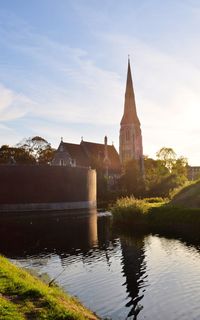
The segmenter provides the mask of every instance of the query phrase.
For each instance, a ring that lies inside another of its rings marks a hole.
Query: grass
[[[137,199],[133,197],[125,197],[117,200],[115,204],[112,206],[111,211],[113,213],[114,221],[115,222],[119,224],[130,226],[137,225],[143,225],[148,223],[148,217],[149,213],[152,208],[160,207],[162,205],[166,203],[163,199],[159,198]]]
[[[76,299],[66,294],[56,286],[50,287],[37,278],[31,275],[26,271],[14,265],[5,258],[0,255],[0,319],[9,320],[13,319],[17,320],[32,319],[65,320],[63,319],[72,320],[94,320],[98,319],[92,312],[88,310]]]
[[[176,192],[173,197],[171,201],[171,204],[174,205],[187,208],[200,208],[200,180],[192,182],[190,182],[190,184],[184,187]]]
[[[144,227],[148,228],[163,227],[171,227],[175,228],[186,227],[193,227],[199,230],[200,224],[200,208],[190,208],[178,206],[174,206],[173,203],[166,200],[159,199],[156,201],[150,198],[141,200],[136,199],[132,197],[125,197],[117,200],[115,204],[111,209],[112,213],[113,213],[114,223],[123,228]]]

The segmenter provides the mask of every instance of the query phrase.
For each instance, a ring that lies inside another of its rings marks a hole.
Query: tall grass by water
[[[148,215],[151,208],[158,207],[165,203],[163,199],[161,198],[136,199],[133,197],[125,197],[117,200],[115,204],[112,206],[111,210],[113,214],[114,220],[116,222],[125,224],[129,225],[129,224],[133,225],[134,224],[146,224],[148,219]]]
[[[169,227],[173,229],[183,227],[189,229],[199,229],[200,225],[200,208],[190,208],[179,206],[175,206],[171,201],[164,199],[160,198],[136,199],[133,197],[126,197],[117,200],[115,204],[112,206],[111,210],[113,214],[114,223],[123,228],[123,227],[131,229],[138,227],[144,227],[150,229],[156,227],[159,232],[159,227]]]

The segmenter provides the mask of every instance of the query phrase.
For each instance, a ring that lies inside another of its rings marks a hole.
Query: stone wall
[[[0,211],[15,211],[50,210],[56,210],[75,209],[95,207],[96,205],[96,171],[90,169],[65,167],[45,166],[8,166],[2,165],[0,168]]]

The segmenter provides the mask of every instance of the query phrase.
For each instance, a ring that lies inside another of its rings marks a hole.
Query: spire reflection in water
[[[123,236],[120,238],[121,242],[121,247],[123,259],[123,264],[122,266],[123,272],[126,278],[124,285],[126,285],[128,295],[127,299],[129,299],[127,303],[126,302],[126,307],[130,308],[127,317],[134,317],[131,319],[136,319],[138,315],[143,308],[141,301],[144,296],[145,288],[147,284],[146,265],[145,259],[144,237],[140,235],[136,237],[127,237]]]

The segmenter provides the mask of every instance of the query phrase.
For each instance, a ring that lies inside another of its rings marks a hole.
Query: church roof
[[[136,124],[140,125],[140,122],[137,115],[135,99],[134,91],[133,86],[132,77],[131,72],[130,61],[128,58],[127,82],[126,80],[126,84],[125,98],[124,109],[124,113],[121,122],[121,124]]]
[[[61,145],[63,147],[63,151],[65,151],[67,155],[67,156],[76,161],[76,165],[82,167],[95,167],[96,169],[97,162],[100,167],[104,168],[105,164],[105,148],[106,148],[105,144],[95,143],[91,142],[83,141],[79,144],[68,143],[62,141],[58,149],[57,154],[58,156],[60,152],[62,153],[61,149]],[[108,163],[109,171],[115,173],[119,173],[121,170],[120,158],[114,146],[112,145],[107,145],[107,149]]]
[[[94,157],[103,161],[105,154],[105,144],[96,143],[83,141],[82,140],[81,144],[84,148],[84,149],[87,154],[89,158]],[[107,150],[109,162],[109,168],[113,171],[120,171],[121,169],[120,159],[118,154],[114,146],[112,145],[107,145]]]
[[[81,146],[80,144],[76,144],[70,143],[62,142],[63,148],[64,146],[65,151],[67,151],[71,158],[76,160],[77,167],[78,166],[88,167],[90,166],[90,162],[88,157],[84,150]]]

